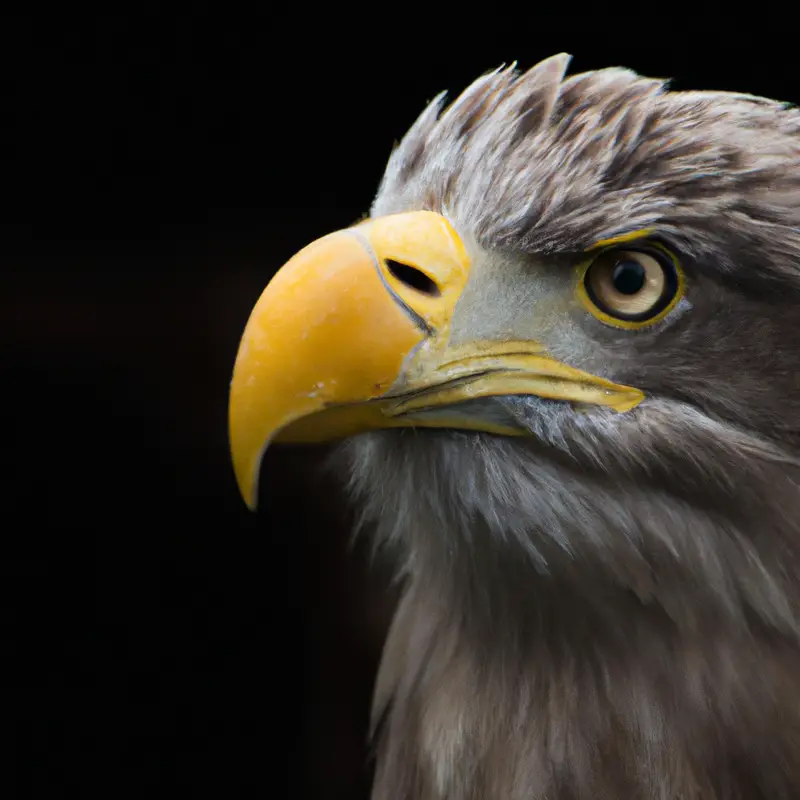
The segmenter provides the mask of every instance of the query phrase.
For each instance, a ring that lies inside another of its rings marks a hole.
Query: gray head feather
[[[719,268],[736,269],[739,251],[757,252],[770,272],[798,274],[794,256],[800,246],[800,112],[781,103],[747,95],[721,92],[667,92],[663,81],[643,78],[628,70],[613,68],[562,78],[569,59],[561,54],[520,75],[512,68],[489,73],[469,87],[443,114],[444,94],[435,98],[392,155],[372,210],[374,216],[415,208],[447,209],[454,219],[467,225],[484,245],[526,252],[580,251],[598,240],[653,226],[697,257],[717,258]]]

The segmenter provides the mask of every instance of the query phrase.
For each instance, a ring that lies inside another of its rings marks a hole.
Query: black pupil
[[[615,290],[620,293],[626,295],[631,295],[635,294],[641,290],[645,283],[646,275],[645,268],[638,261],[631,259],[622,259],[615,264],[612,274],[612,282]]]

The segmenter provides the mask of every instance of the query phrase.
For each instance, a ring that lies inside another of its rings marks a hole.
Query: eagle
[[[450,104],[436,96],[394,149],[367,217],[304,248],[274,275],[255,304],[241,338],[230,387],[229,432],[234,471],[246,504],[256,509],[259,468],[267,445],[332,442],[332,464],[377,545],[392,553],[402,593],[386,642],[374,693],[375,800],[587,800],[800,797],[800,111],[786,104],[740,92],[672,90],[665,82],[616,67],[567,76],[569,56],[560,53],[524,71],[506,65],[477,79]]]

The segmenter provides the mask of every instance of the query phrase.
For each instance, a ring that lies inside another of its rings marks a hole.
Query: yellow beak
[[[574,402],[604,404],[622,412],[640,403],[642,392],[578,371],[547,356],[536,342],[475,342],[455,348],[448,347],[451,316],[470,275],[470,258],[457,233],[441,215],[423,211],[382,217],[325,237],[303,249],[274,276],[253,309],[240,343],[230,389],[229,424],[233,463],[238,485],[249,508],[256,509],[259,465],[270,442],[313,442],[341,438],[371,429],[406,426],[462,428],[518,436],[522,431],[460,412],[457,404],[473,398],[511,394],[531,394]]]

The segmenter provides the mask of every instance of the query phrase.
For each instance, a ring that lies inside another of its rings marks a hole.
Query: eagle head
[[[788,797],[800,789],[800,182],[800,112],[783,104],[739,93],[667,91],[665,84],[616,67],[565,77],[568,57],[559,54],[521,74],[513,67],[482,76],[448,107],[436,97],[393,152],[368,218],[303,249],[271,281],[253,310],[242,339],[231,386],[230,433],[235,470],[244,498],[255,507],[259,465],[267,443],[338,440],[333,459],[377,541],[394,550],[404,591],[384,652],[375,698],[376,798]]]

